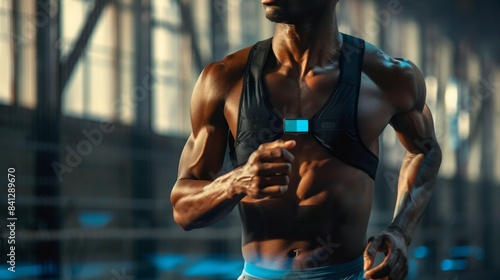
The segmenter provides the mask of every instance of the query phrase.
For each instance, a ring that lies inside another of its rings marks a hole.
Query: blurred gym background
[[[237,279],[243,263],[240,253],[240,223],[236,211],[210,228],[184,232],[173,222],[169,194],[175,181],[179,156],[190,131],[189,105],[192,88],[200,72],[206,64],[257,41],[272,36],[273,25],[266,20],[259,0],[0,0],[0,173],[7,177],[8,167],[16,168],[16,273],[8,272],[7,179],[0,189],[1,250],[0,279]],[[500,2],[487,0],[419,0],[341,0],[338,11],[340,30],[363,38],[395,57],[407,57],[417,64],[426,77],[429,105],[434,114],[437,135],[444,152],[444,160],[433,199],[410,247],[410,279],[493,279],[500,271],[500,148],[494,144],[500,142],[500,38],[498,34]],[[381,138],[381,160],[376,183],[376,195],[368,234],[374,234],[390,222],[395,202],[397,173],[404,152],[390,126]]]

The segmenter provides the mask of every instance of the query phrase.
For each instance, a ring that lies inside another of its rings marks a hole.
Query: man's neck
[[[305,77],[314,69],[329,69],[338,61],[342,40],[337,25],[335,13],[333,12],[313,21],[298,23],[300,24],[291,24],[277,23],[275,28],[272,47],[276,57],[278,64],[294,69],[299,72],[301,77]]]

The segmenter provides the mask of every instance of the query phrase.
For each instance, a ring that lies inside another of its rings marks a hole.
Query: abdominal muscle
[[[279,269],[299,269],[326,266],[350,261],[360,256],[366,245],[366,230],[371,208],[373,193],[373,180],[365,173],[334,158],[317,142],[308,135],[289,137],[297,141],[296,147],[290,151],[295,155],[288,191],[280,196],[261,199],[243,198],[239,204],[239,210],[242,222],[243,234],[242,254],[246,262],[266,268]]]

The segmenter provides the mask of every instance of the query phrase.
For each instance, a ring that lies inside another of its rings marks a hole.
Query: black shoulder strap
[[[268,105],[264,90],[261,83],[261,77],[263,69],[265,65],[267,56],[271,47],[272,38],[258,42],[253,48],[247,62],[248,69],[245,75],[245,80],[240,103],[239,116],[238,124],[239,123],[238,131],[259,131],[269,126],[269,121],[273,119],[273,114],[272,109]]]
[[[341,33],[343,37],[343,41],[340,58],[340,71],[338,84],[336,90],[329,99],[326,104],[315,116],[320,120],[314,125],[314,129],[323,130],[333,129],[332,124],[322,124],[333,119],[339,119],[352,118],[356,110],[355,105],[357,98],[362,70],[362,65],[364,54],[364,41],[346,34]],[[351,123],[349,129],[354,129],[354,123]]]
[[[249,62],[251,66],[250,71],[255,80],[259,79],[259,77],[260,73],[263,68],[266,61],[266,57],[272,41],[272,37],[268,39],[263,41],[258,42],[255,46],[253,50],[253,54],[252,61],[249,61]]]
[[[265,63],[267,53],[271,45],[272,38],[262,41],[256,43],[252,48],[247,59],[243,86],[240,99],[237,130],[235,134],[237,138],[242,131],[252,131],[259,128],[254,127],[262,121],[256,120],[248,119],[249,115],[253,115],[247,110],[251,107],[257,109],[255,105],[263,98],[255,95],[262,94],[256,88],[258,82],[260,77],[261,71]],[[235,147],[236,143],[231,134],[231,131],[228,130],[228,137],[229,155],[234,167],[239,166],[238,157],[238,152]]]
[[[344,40],[342,48],[341,65],[342,69],[341,70],[343,74],[342,77],[342,82],[349,84],[353,86],[359,86],[361,76],[363,59],[364,55],[365,45],[365,41],[343,33],[343,38]]]

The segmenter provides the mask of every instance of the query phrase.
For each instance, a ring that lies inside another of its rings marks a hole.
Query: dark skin
[[[227,215],[235,206],[239,206],[243,229],[243,244],[242,251],[245,261],[263,267],[279,269],[298,269],[331,265],[346,262],[363,255],[367,279],[405,279],[408,272],[406,248],[429,201],[441,161],[441,152],[435,137],[431,113],[425,104],[425,82],[417,67],[407,60],[392,58],[367,42],[364,59],[358,110],[358,124],[361,138],[365,145],[378,155],[378,138],[388,124],[392,126],[407,151],[400,172],[396,207],[393,219],[386,230],[370,238],[366,245],[366,232],[373,200],[374,182],[367,174],[335,158],[310,135],[285,135],[277,141],[263,144],[252,154],[247,163],[218,178],[212,176],[220,170],[223,163],[229,128],[233,139],[236,135],[239,105],[245,67],[250,49],[246,48],[206,67],[195,86],[191,104],[192,132],[180,158],[178,179],[171,193],[175,221],[185,230],[209,226]],[[339,51],[343,42],[337,28],[335,15],[336,1],[326,0],[278,0],[263,2],[267,17],[277,23],[272,44],[272,52],[267,59],[264,71],[264,80],[266,93],[273,107],[286,117],[312,117],[327,100],[339,78]],[[377,266],[373,264],[376,253],[386,254],[382,263]]]

